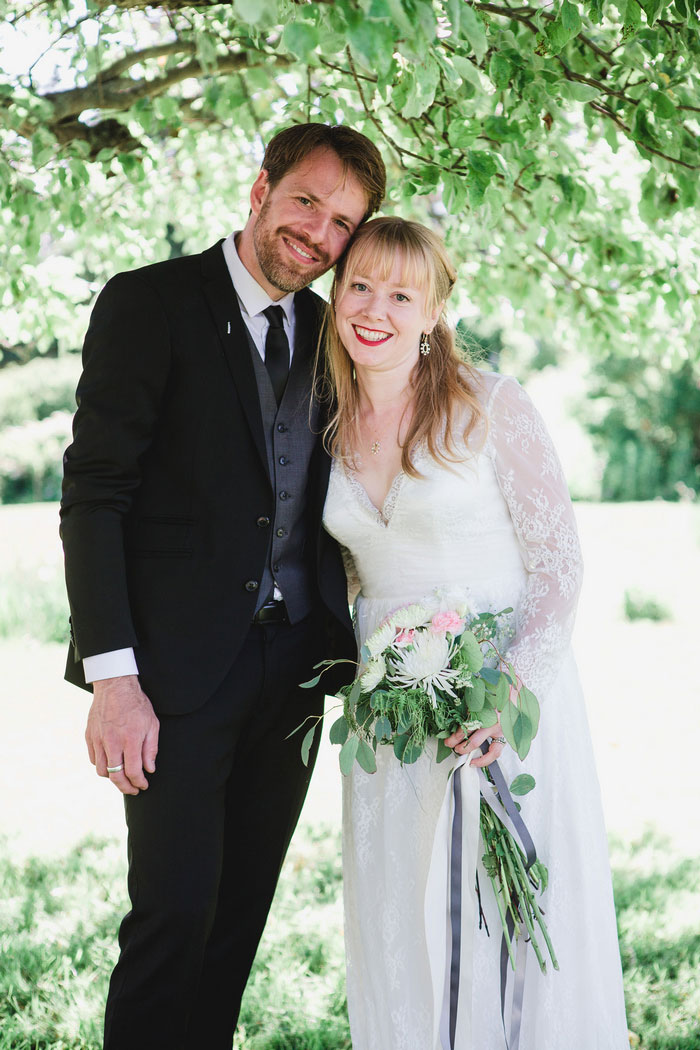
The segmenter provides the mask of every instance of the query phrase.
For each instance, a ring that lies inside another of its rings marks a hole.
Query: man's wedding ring
[[[120,772],[124,769],[123,763],[112,767],[108,766],[106,767],[108,773],[113,773]]]
[[[505,738],[501,736],[502,737],[496,737],[492,738],[492,742],[495,743],[503,744],[507,743]]]

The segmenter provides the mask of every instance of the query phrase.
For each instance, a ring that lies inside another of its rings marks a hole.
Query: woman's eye
[[[351,287],[358,292],[363,292],[367,290],[367,286],[360,282],[354,282]]]
[[[410,302],[409,297],[402,293],[396,293],[396,297],[399,302]]]

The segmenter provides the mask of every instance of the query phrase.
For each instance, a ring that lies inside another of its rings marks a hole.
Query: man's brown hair
[[[261,167],[267,171],[269,184],[273,186],[281,180],[285,174],[301,162],[315,149],[330,149],[336,154],[347,173],[348,169],[357,179],[367,196],[367,210],[363,219],[369,218],[380,206],[384,198],[386,186],[386,173],[384,164],[378,149],[367,137],[351,128],[341,125],[328,125],[317,122],[292,126],[276,134],[267,146]]]

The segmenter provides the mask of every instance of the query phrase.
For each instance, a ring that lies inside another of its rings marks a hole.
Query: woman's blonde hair
[[[322,340],[325,345],[325,380],[319,391],[320,396],[331,401],[334,410],[324,431],[324,442],[331,455],[352,462],[359,406],[359,394],[352,361],[339,336],[335,318],[336,303],[354,274],[372,276],[381,281],[389,280],[398,255],[402,263],[401,284],[425,290],[426,312],[430,314],[448,299],[456,280],[456,273],[440,238],[423,225],[396,217],[378,217],[362,225],[336,268]],[[454,430],[456,417],[466,414],[467,421],[460,434],[464,442],[484,414],[474,391],[479,382],[478,372],[457,349],[454,337],[442,311],[430,335],[430,353],[419,357],[411,376],[411,382],[415,392],[414,411],[402,449],[402,471],[414,477],[421,477],[413,462],[413,452],[424,441],[432,458],[444,464],[457,461]]]

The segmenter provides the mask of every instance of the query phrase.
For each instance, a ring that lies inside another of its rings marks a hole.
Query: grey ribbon
[[[455,1050],[455,1043],[459,993],[461,941],[462,883],[462,804],[460,770],[458,766],[453,775],[454,814],[452,826],[450,872],[450,906],[451,940],[449,1014],[449,1030],[450,1050]],[[518,941],[509,1040],[505,1018],[505,1005],[509,958],[505,934],[501,943],[500,969],[501,987],[501,1014],[507,1050],[519,1050],[526,963],[525,938],[521,936]],[[525,868],[527,872],[536,859],[536,850],[531,836],[511,796],[498,763],[494,762],[488,768],[500,800],[520,839],[526,856]],[[513,937],[514,927],[512,918],[508,913],[507,922],[509,937]],[[490,747],[488,741],[480,746],[485,755]],[[485,795],[486,802],[491,804],[491,800]]]
[[[461,950],[462,892],[462,807],[461,780],[458,767],[453,775],[454,813],[453,817],[450,868],[450,903],[451,937],[450,988],[449,1015],[449,1028],[450,1050],[455,1050],[455,1040],[458,1008]]]

